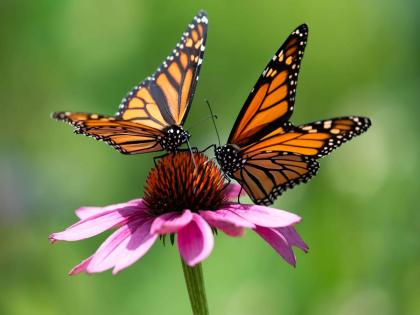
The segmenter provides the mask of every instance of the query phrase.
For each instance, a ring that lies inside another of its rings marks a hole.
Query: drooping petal
[[[123,210],[125,208],[129,207],[133,207],[146,208],[142,199],[135,199],[127,202],[123,203],[116,204],[103,207],[84,207],[78,208],[75,212],[79,219],[86,219],[93,216],[103,213],[111,211]]]
[[[86,219],[95,215],[97,215],[101,213],[109,211],[109,210],[105,209],[108,207],[92,207],[86,206],[88,207],[82,207],[75,210],[75,212],[76,216],[80,219]]]
[[[254,228],[255,224],[252,223],[239,216],[233,212],[229,210],[225,210],[221,210],[213,211],[200,211],[200,215],[213,227],[221,230],[230,236],[242,236],[244,232],[244,228]]]
[[[158,235],[156,234],[151,234],[150,232],[152,220],[148,220],[150,221],[145,222],[134,231],[134,233],[116,249],[120,258],[116,263],[113,272],[115,274],[126,268],[134,263],[143,256],[147,252],[157,239]]]
[[[287,240],[281,233],[274,229],[257,226],[254,230],[258,234],[272,247],[290,264],[294,267],[296,264],[296,260],[290,244],[287,241]]]
[[[90,273],[101,272],[114,267],[113,274],[115,274],[129,266],[142,257],[150,248],[159,236],[150,234],[150,228],[152,221],[150,219],[145,221],[141,220],[129,224],[122,227],[118,230],[105,241],[93,256],[92,260],[85,270]]]
[[[212,226],[219,229],[225,233],[227,235],[233,237],[240,237],[244,235],[245,231],[245,229],[241,227],[236,227],[232,225],[228,225],[224,226],[218,226],[220,227]]]
[[[78,274],[86,271],[87,267],[91,261],[93,257],[93,255],[85,259],[80,263],[74,267],[69,271],[69,275],[76,275]]]
[[[293,226],[289,226],[291,227],[277,228],[275,229],[282,234],[287,240],[290,245],[295,246],[299,248],[305,252],[307,252],[309,249],[308,245],[304,242]]]
[[[87,272],[90,273],[101,272],[109,269],[114,267],[117,261],[120,257],[116,254],[116,250],[124,241],[128,239],[137,228],[144,220],[138,220],[128,224],[124,225],[117,230],[108,237],[101,245],[93,255],[92,259],[86,269]]]
[[[226,206],[226,209],[230,210],[248,221],[256,225],[264,227],[284,227],[295,224],[301,220],[301,219],[298,215],[282,210],[275,209],[263,206],[256,205],[236,204],[230,204]]]
[[[231,200],[239,197],[238,196],[241,192],[241,196],[245,194],[246,194],[245,190],[241,188],[242,187],[238,184],[234,183],[230,183],[225,189],[225,193],[226,199]]]
[[[200,216],[194,213],[191,222],[183,228],[179,230],[177,240],[179,251],[181,255],[184,260],[189,266],[193,266],[199,263],[207,258],[210,254],[213,248],[214,244],[214,240],[211,228],[204,219]]]
[[[193,216],[191,211],[187,209],[181,214],[174,212],[169,213],[161,215],[155,219],[152,224],[150,232],[153,234],[163,234],[176,233],[180,229],[186,225],[192,220]]]
[[[106,230],[123,224],[129,220],[130,216],[137,215],[143,215],[140,209],[131,205],[117,210],[112,210],[94,215],[81,220],[80,221],[61,232],[51,234],[49,239],[53,242],[57,240],[75,241],[91,237],[101,233]]]

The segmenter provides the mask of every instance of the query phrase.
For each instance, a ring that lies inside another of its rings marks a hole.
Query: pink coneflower
[[[113,268],[114,275],[129,266],[145,255],[158,238],[164,238],[168,233],[172,239],[176,238],[177,246],[184,262],[191,267],[197,265],[209,256],[214,246],[214,230],[220,230],[230,236],[242,236],[245,228],[252,229],[274,248],[289,264],[295,265],[296,261],[292,249],[293,245],[307,252],[307,247],[295,230],[294,225],[300,221],[300,217],[292,213],[263,206],[234,203],[230,201],[238,196],[240,185],[230,184],[224,188],[224,177],[216,165],[201,153],[194,153],[194,159],[199,169],[195,169],[190,152],[179,152],[165,156],[159,160],[156,167],[152,169],[147,180],[144,199],[136,199],[124,203],[101,207],[82,207],[75,211],[80,221],[61,232],[50,234],[50,241],[76,241],[92,237],[109,229],[117,229],[105,241],[94,254],[83,261],[69,272],[73,275],[82,272],[93,273],[100,272]]]

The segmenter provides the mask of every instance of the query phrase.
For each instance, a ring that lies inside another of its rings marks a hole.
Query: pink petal
[[[120,258],[116,263],[113,272],[115,274],[126,268],[134,263],[143,256],[147,252],[157,239],[158,235],[156,234],[151,234],[150,231],[152,220],[146,222],[139,227],[137,229],[131,236],[128,240],[128,242],[124,242],[117,248],[118,254]]]
[[[190,210],[186,209],[182,214],[175,212],[173,212],[161,215],[154,220],[150,232],[153,234],[163,234],[174,233],[178,232],[181,228],[185,226],[192,220],[193,216]]]
[[[301,220],[300,217],[292,213],[282,210],[275,209],[263,206],[256,205],[234,204],[230,204],[225,207],[228,209],[250,222],[256,225],[266,227],[284,227],[295,224]]]
[[[241,196],[246,194],[245,190],[240,188],[242,187],[238,184],[234,183],[230,183],[225,189],[225,191],[226,199],[231,200],[237,198],[238,198],[239,193],[241,192]]]
[[[80,219],[85,219],[95,215],[97,215],[104,212],[106,212],[109,210],[104,210],[108,207],[82,207],[75,210],[75,212],[76,216]]]
[[[233,212],[229,210],[225,210],[221,210],[213,211],[200,211],[200,214],[211,226],[221,230],[230,236],[242,236],[244,232],[244,228],[255,228],[255,225],[244,219]]]
[[[214,240],[211,228],[204,219],[200,216],[194,213],[192,221],[186,226],[179,230],[178,235],[177,242],[180,254],[184,260],[189,266],[193,266],[199,263],[205,259],[209,256],[213,248],[214,244]]]
[[[92,216],[111,211],[121,210],[127,207],[137,206],[140,207],[144,206],[143,200],[141,199],[135,199],[125,203],[121,203],[107,206],[103,207],[82,207],[76,210],[75,212],[79,219],[86,219]]]
[[[159,236],[150,234],[150,228],[152,220],[143,221],[142,219],[122,227],[118,230],[105,241],[93,256],[93,258],[87,268],[87,272],[92,273],[97,272],[101,272],[114,267],[113,274],[115,274],[129,266],[142,257],[150,248]]]
[[[274,229],[262,227],[257,226],[254,230],[267,242],[276,250],[276,252],[280,254],[287,262],[293,266],[297,265],[296,264],[296,260],[290,244],[288,243],[286,239],[281,233]]]
[[[50,235],[50,240],[54,242],[55,240],[75,241],[91,237],[103,232],[104,231],[124,223],[128,220],[130,216],[137,215],[143,215],[142,210],[138,207],[130,205],[117,210],[112,210],[94,215],[81,220],[60,233],[54,233]]]
[[[291,227],[277,228],[275,229],[282,234],[287,240],[290,245],[295,246],[306,252],[310,249],[309,248],[305,242],[302,239],[293,226],[289,226]]]
[[[80,273],[85,272],[87,267],[91,261],[93,257],[93,255],[87,258],[77,265],[70,270],[69,275],[76,275]]]
[[[142,221],[138,220],[137,222],[134,222],[129,225],[128,224],[121,227],[108,237],[102,244],[94,254],[91,261],[85,270],[89,273],[101,272],[114,267],[117,261],[120,257],[115,254],[115,249],[127,239],[129,238],[132,233]]]
[[[221,226],[217,228],[220,229],[222,231],[227,235],[233,237],[241,237],[244,235],[245,229],[240,227],[236,227],[232,225],[228,226],[228,225],[223,227]],[[215,225],[214,227],[216,228]]]

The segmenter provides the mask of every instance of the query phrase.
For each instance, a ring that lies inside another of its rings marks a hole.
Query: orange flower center
[[[188,209],[192,211],[205,210],[215,210],[219,208],[225,200],[224,183],[224,176],[217,166],[202,153],[193,153],[194,157],[194,162],[190,151],[182,151],[175,153],[171,153],[165,156],[158,161],[156,166],[150,172],[147,179],[144,194],[144,199],[153,213],[157,215],[168,212],[181,211]]]

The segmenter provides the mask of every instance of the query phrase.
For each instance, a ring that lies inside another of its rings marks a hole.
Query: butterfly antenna
[[[213,112],[210,104],[208,100],[206,98],[205,101],[209,109],[211,115],[212,121],[214,126],[218,141],[219,146],[220,148],[221,144],[220,138],[216,124],[215,119],[217,119],[217,116],[213,114]]]
[[[211,118],[215,118],[214,117],[208,116],[198,121],[194,122],[195,123],[191,125],[187,131],[189,131],[198,125],[199,125],[203,122]]]

